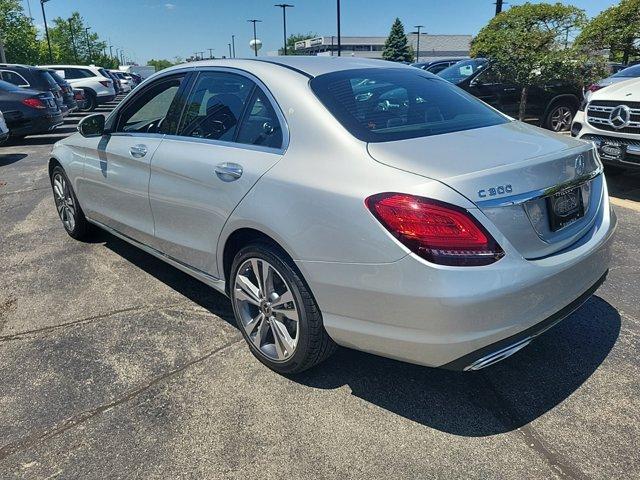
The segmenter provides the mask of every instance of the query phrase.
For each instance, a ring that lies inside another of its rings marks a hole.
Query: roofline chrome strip
[[[603,167],[598,165],[598,168],[588,173],[563,183],[554,186],[528,192],[511,196],[485,200],[475,202],[479,208],[493,208],[520,205],[530,201],[545,197],[556,193],[576,187],[599,176],[603,171]]]

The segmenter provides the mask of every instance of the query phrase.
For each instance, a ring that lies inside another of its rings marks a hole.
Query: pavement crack
[[[19,451],[24,450],[62,434],[71,429],[111,409],[121,405],[133,399],[139,395],[145,392],[154,386],[179,374],[192,366],[200,363],[236,344],[244,341],[243,337],[237,337],[216,348],[184,364],[177,368],[155,377],[136,388],[124,392],[124,394],[109,402],[88,410],[83,411],[75,414],[47,430],[34,433],[26,437],[0,447],[0,463],[11,455]]]
[[[182,303],[175,303],[161,306],[145,305],[139,305],[111,311],[101,314],[67,322],[31,330],[19,332],[14,334],[0,336],[0,343],[13,340],[18,340],[24,337],[47,332],[63,328],[90,323],[119,314],[147,309],[153,310],[158,309],[170,308],[182,305]]]
[[[574,465],[573,465],[562,456],[552,450],[529,423],[514,429],[523,439],[528,447],[534,451],[549,465],[552,470],[562,478],[574,480],[586,480],[589,478]],[[499,415],[498,419],[504,423],[512,431],[514,426],[520,424],[519,414],[507,399],[502,396],[488,377],[484,372],[479,372],[479,376],[484,380],[484,384],[487,388],[494,398],[494,404],[497,408]]]

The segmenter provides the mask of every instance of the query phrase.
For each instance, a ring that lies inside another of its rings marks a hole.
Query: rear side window
[[[186,109],[177,135],[183,136],[226,141],[233,141],[242,114],[255,86],[254,82],[244,76],[223,72],[201,72],[197,78],[186,103]]]
[[[469,94],[447,82],[418,69],[373,68],[341,71],[319,76],[310,81],[310,85],[316,95],[326,107],[349,132],[359,139],[368,142],[381,142],[428,136],[484,127],[509,122],[506,118]]]
[[[21,75],[15,72],[7,70],[0,70],[0,78],[5,81],[9,83],[13,84],[17,86],[22,86],[26,87],[29,86],[29,82]]]
[[[274,148],[281,148],[282,144],[282,130],[277,116],[272,105],[262,90],[256,87],[254,94],[240,127],[237,138],[237,142],[252,145],[257,145]]]
[[[74,79],[87,78],[95,76],[93,73],[88,70],[84,69],[74,68],[65,68],[63,69],[66,79]]]

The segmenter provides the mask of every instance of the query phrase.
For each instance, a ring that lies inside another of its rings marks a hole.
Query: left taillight
[[[465,209],[446,203],[426,198],[400,193],[382,193],[366,198],[365,204],[378,221],[393,235],[413,252],[432,263],[453,266],[477,266],[488,265],[495,262],[504,256],[503,250],[484,227]]]
[[[22,103],[27,106],[31,108],[40,109],[45,109],[47,108],[45,104],[41,99],[37,98],[28,98],[23,100],[22,99]]]

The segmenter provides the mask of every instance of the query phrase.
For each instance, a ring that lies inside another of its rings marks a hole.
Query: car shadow
[[[514,430],[531,422],[564,401],[589,378],[609,354],[619,335],[621,319],[615,308],[599,297],[593,296],[579,309],[559,324],[539,337],[526,348],[500,363],[479,372],[458,372],[413,365],[345,348],[341,348],[325,362],[308,371],[287,377],[292,381],[315,389],[336,389],[347,386],[353,395],[373,405],[423,425],[456,435],[474,437],[494,435]],[[225,296],[183,272],[106,232],[100,230],[88,241],[103,244],[112,251],[230,324],[236,326],[230,302]]]
[[[29,155],[22,153],[12,153],[10,154],[0,154],[0,167],[3,166],[7,166],[17,162],[27,157]]]
[[[605,167],[605,172],[610,195],[617,198],[635,201],[640,201],[640,170],[616,170]]]

